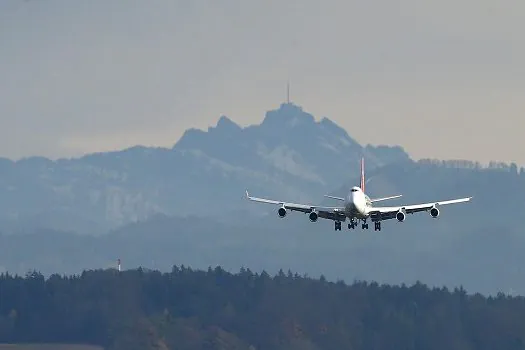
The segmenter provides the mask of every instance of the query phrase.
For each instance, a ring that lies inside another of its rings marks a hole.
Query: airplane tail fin
[[[365,180],[364,161],[364,157],[362,157],[361,160],[361,164],[360,187],[363,193],[365,193],[365,185],[366,181]],[[390,196],[386,197],[376,198],[370,200],[372,203],[377,202],[394,199],[399,198],[403,195],[396,195],[394,196]]]
[[[362,157],[361,160],[361,172],[360,183],[360,187],[363,193],[365,193],[365,181],[364,164],[364,157]]]

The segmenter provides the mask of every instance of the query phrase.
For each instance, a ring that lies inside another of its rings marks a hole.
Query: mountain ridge
[[[342,128],[326,117],[317,122],[313,115],[303,111],[302,107],[291,104],[283,104],[277,109],[268,111],[260,124],[241,127],[226,116],[221,116],[215,126],[210,126],[208,130],[188,129],[171,148],[138,146],[115,151],[94,153],[75,158],[52,160],[41,156],[28,157],[15,161],[4,158],[0,159],[0,207],[6,210],[0,214],[0,229],[9,231],[11,227],[30,227],[34,217],[46,218],[35,226],[48,225],[57,229],[72,229],[77,224],[80,231],[100,233],[124,224],[146,218],[157,213],[188,215],[203,202],[226,211],[238,211],[245,188],[249,187],[256,191],[311,201],[346,178],[346,174],[356,172],[360,156],[368,157],[367,166],[371,168],[390,162],[394,158],[409,158],[402,148],[367,148],[360,145]],[[72,224],[65,225],[63,217],[68,217]],[[211,184],[213,193],[204,187]]]
[[[401,191],[406,193],[402,180],[396,179],[402,172],[414,163],[432,166],[432,161],[413,161],[401,146],[362,146],[349,135],[347,131],[325,116],[316,122],[313,115],[304,111],[302,107],[287,103],[267,112],[260,123],[242,127],[223,114],[214,125],[205,130],[188,129],[171,148],[143,146],[139,145],[116,151],[93,153],[76,158],[52,160],[37,156],[14,161],[0,157],[0,231],[15,232],[41,228],[47,228],[93,234],[101,234],[120,226],[144,220],[153,215],[160,214],[180,216],[199,214],[203,219],[212,218],[221,220],[232,215],[258,215],[273,209],[246,205],[243,197],[245,189],[257,195],[280,198],[284,200],[319,203],[324,195],[358,182],[360,157],[365,157],[367,177],[373,186],[367,186],[372,195],[396,194]],[[464,161],[439,162],[438,168],[448,164],[478,169],[480,164]],[[499,167],[521,173],[524,169],[513,165]],[[440,181],[440,171],[436,170],[434,181]],[[428,187],[417,187],[424,193],[428,193]],[[407,200],[420,198],[412,191],[414,197]]]

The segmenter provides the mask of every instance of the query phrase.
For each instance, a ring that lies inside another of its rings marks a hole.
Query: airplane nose
[[[352,196],[352,201],[351,199],[352,205],[356,210],[361,211],[363,210],[361,203],[361,202],[358,197],[354,194]]]
[[[357,203],[356,196],[354,195],[352,195],[350,199],[351,203],[354,208],[357,208]]]

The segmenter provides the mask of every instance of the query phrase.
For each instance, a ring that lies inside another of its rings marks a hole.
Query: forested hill
[[[431,289],[419,283],[411,286],[391,286],[360,282],[349,285],[302,277],[291,273],[281,273],[272,277],[265,273],[256,274],[244,269],[235,275],[218,268],[196,272],[183,266],[173,268],[169,274],[139,269],[120,272],[113,270],[86,271],[79,276],[52,275],[48,280],[36,272],[23,277],[0,276],[0,343],[26,343],[61,342],[100,345],[108,349],[340,349],[478,349],[525,349],[525,299],[500,295],[488,298],[480,295],[467,295],[463,289]]]

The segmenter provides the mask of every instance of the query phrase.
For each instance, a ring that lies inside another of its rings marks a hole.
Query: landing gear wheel
[[[377,221],[379,222],[375,222],[375,231],[381,231],[381,222]]]
[[[368,224],[367,223],[363,223],[362,225],[362,229],[368,229]]]
[[[340,221],[336,221],[335,224],[335,231],[339,231],[337,230],[341,231],[341,223]]]

